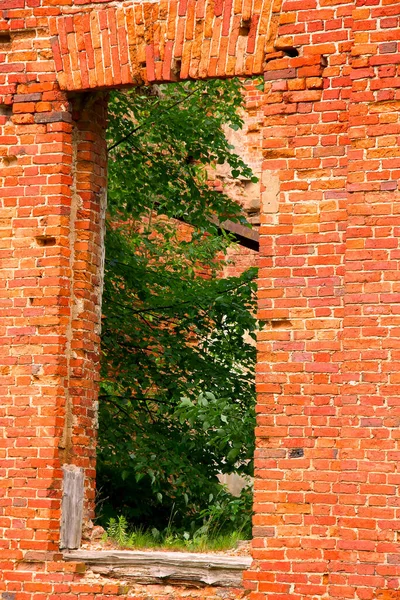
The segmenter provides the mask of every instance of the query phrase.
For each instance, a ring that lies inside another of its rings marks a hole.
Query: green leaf
[[[129,522],[165,530],[171,517],[175,526],[192,531],[192,521],[202,526],[200,514],[220,492],[217,475],[227,469],[227,455],[237,445],[237,458],[229,463],[230,470],[252,470],[255,390],[254,383],[255,350],[251,342],[256,333],[254,268],[239,277],[219,279],[225,264],[223,257],[232,240],[229,236],[220,236],[210,218],[241,220],[241,208],[224,194],[208,186],[209,173],[217,163],[227,165],[234,176],[249,181],[253,174],[225,137],[226,126],[238,130],[242,124],[239,110],[243,100],[241,84],[236,80],[216,80],[144,87],[111,92],[109,109],[108,146],[127,138],[110,151],[105,271],[102,328],[101,389],[99,403],[98,488],[103,523],[124,513]],[[182,220],[190,223],[192,233],[182,236]],[[162,506],[157,495],[162,494]]]

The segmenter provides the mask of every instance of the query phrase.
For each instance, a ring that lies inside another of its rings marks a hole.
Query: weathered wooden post
[[[83,513],[84,487],[84,473],[83,468],[72,465],[63,465],[63,486],[60,543],[60,549],[79,549],[81,541]]]

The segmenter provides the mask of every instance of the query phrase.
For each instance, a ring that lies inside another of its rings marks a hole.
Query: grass
[[[110,519],[103,541],[109,541],[116,545],[122,549],[158,549],[178,551],[204,552],[211,551],[225,551],[236,547],[238,543],[243,537],[240,531],[235,531],[228,533],[209,532],[207,527],[202,527],[193,533],[174,531],[169,525],[165,531],[161,532],[154,528],[150,530],[138,528],[129,531],[126,519],[122,515],[117,519]]]

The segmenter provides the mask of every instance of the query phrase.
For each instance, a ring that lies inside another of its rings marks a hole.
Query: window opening
[[[260,184],[233,142],[241,140],[243,85],[235,80],[180,83],[113,92],[110,105],[109,148],[109,206],[107,220],[105,282],[103,302],[102,369],[97,483],[98,487],[97,520],[107,531],[109,542],[125,548],[165,546],[185,550],[223,549],[251,536],[252,491],[251,482],[254,438],[255,282],[258,235],[247,223],[242,205],[252,187]],[[226,486],[232,476],[236,477],[236,493]],[[254,225],[256,211],[253,200],[249,211]]]

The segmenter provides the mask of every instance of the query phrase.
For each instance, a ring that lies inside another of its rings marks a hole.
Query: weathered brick
[[[35,102],[40,101],[42,97],[42,93],[40,92],[34,92],[36,93],[20,94],[15,94],[13,98],[14,103],[23,102]]]
[[[48,123],[63,122],[70,123],[72,122],[72,118],[70,113],[66,111],[62,112],[50,111],[52,112],[40,112],[35,114],[34,119],[35,123]]]
[[[105,186],[104,100],[95,99],[88,115],[77,97],[71,100],[63,90],[79,91],[176,78],[176,59],[182,59],[181,78],[264,74],[265,93],[247,86],[247,121],[258,115],[253,147],[262,166],[259,301],[261,324],[257,373],[258,405],[253,556],[255,568],[244,576],[253,600],[284,600],[306,598],[397,599],[400,578],[397,510],[400,372],[399,282],[400,180],[398,140],[400,131],[399,12],[398,0],[324,0],[287,0],[280,2],[164,0],[160,3],[120,3],[79,0],[64,3],[8,0],[0,19],[0,140],[3,148],[0,166],[0,200],[2,279],[7,285],[0,288],[2,305],[0,368],[5,437],[0,445],[1,533],[0,563],[2,600],[45,598],[52,600],[91,600],[122,597],[166,599],[166,586],[134,586],[130,591],[113,583],[87,580],[79,564],[64,563],[57,554],[61,488],[60,465],[64,460],[81,460],[87,470],[87,512],[93,509],[94,444],[90,408],[97,397],[93,374],[98,368],[98,337],[93,328],[99,313],[99,276],[91,268],[101,255],[98,204],[72,221],[71,204],[100,195]],[[175,597],[218,598],[222,591],[176,588]],[[77,290],[85,302],[87,314],[76,314],[74,331],[67,329],[72,310],[78,311]],[[63,426],[72,406],[78,407],[68,439],[63,438]],[[74,277],[56,270],[69,268],[74,254]],[[229,590],[227,598],[241,598],[246,591]],[[68,358],[75,349],[80,354],[72,366]],[[85,178],[76,179],[84,160]],[[75,448],[72,439],[86,441]]]

